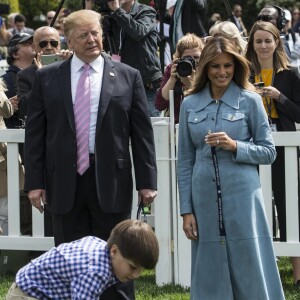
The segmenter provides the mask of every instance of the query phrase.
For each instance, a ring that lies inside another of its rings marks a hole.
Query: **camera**
[[[179,76],[184,77],[190,76],[192,73],[193,69],[195,69],[196,65],[196,61],[191,57],[186,57],[178,60],[177,63],[176,72],[177,72]]]

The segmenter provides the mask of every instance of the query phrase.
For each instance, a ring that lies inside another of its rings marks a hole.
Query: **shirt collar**
[[[102,72],[104,63],[104,60],[102,56],[100,54],[99,57],[89,63],[93,70],[98,73]],[[77,57],[75,53],[74,52],[71,63],[72,64],[72,68],[74,71],[76,73],[80,71],[82,67],[85,63]]]
[[[239,101],[241,94],[241,88],[237,86],[235,82],[232,80],[229,86],[220,100],[229,106],[235,109],[239,109]],[[201,97],[201,101],[198,102],[198,106],[197,110],[202,110],[212,102],[215,101],[211,96],[210,90],[210,86],[209,82],[201,92],[200,91]]]

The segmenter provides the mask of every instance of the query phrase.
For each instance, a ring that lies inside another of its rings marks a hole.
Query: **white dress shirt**
[[[90,63],[91,68],[90,69],[90,75],[91,97],[90,102],[91,106],[90,115],[89,141],[89,152],[94,153],[95,138],[98,109],[99,104],[102,85],[103,74],[104,64],[104,60],[102,56],[100,56]],[[72,101],[74,107],[77,86],[80,75],[83,70],[80,70],[85,63],[82,61],[74,54],[71,63],[71,83]]]

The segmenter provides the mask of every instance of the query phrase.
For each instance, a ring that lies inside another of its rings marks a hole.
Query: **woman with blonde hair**
[[[195,69],[197,68],[200,57],[201,52],[204,46],[202,40],[194,34],[188,33],[179,40],[176,47],[176,50],[173,56],[173,62],[167,66],[158,91],[155,98],[155,104],[156,108],[160,111],[169,110],[169,91],[174,89],[174,105],[175,123],[179,123],[179,114],[181,102],[183,98],[183,91],[189,88],[194,77],[195,73]],[[191,64],[195,63],[195,68],[191,69],[191,74],[184,76],[180,76],[177,69],[178,62],[183,59],[193,59]]]
[[[252,73],[250,79],[255,84],[262,86],[259,91],[262,96],[264,106],[267,113],[270,125],[273,131],[296,131],[295,123],[300,123],[300,76],[297,68],[291,67],[290,63],[283,46],[279,31],[272,23],[259,21],[254,24],[250,32],[246,55],[247,59],[251,62]],[[284,147],[276,147],[277,157],[275,161],[272,165],[272,187],[277,210],[280,235],[280,241],[286,241],[286,225],[285,168]],[[293,257],[291,260],[293,266],[294,278],[295,283],[300,286],[300,257]]]
[[[177,170],[180,199],[180,213],[183,218],[183,230],[192,244],[191,300],[273,299],[283,300],[284,296],[277,267],[263,201],[262,192],[257,168],[258,164],[271,164],[277,156],[266,114],[259,95],[255,93],[253,85],[248,82],[249,69],[247,60],[239,54],[234,43],[223,37],[212,37],[202,51],[195,79],[182,104],[180,114]]]
[[[230,40],[234,41],[235,44],[238,49],[239,54],[244,54],[247,43],[243,38],[242,35],[241,37],[242,32],[240,32],[235,24],[229,21],[222,21],[224,22],[219,22],[214,25],[214,26],[210,28],[209,32],[210,36],[222,36]]]

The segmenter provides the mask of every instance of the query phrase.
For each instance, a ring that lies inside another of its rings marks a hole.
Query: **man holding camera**
[[[155,94],[160,85],[162,76],[160,62],[157,52],[157,48],[158,33],[156,29],[156,11],[150,6],[138,3],[136,0],[124,0],[100,1],[86,0],[86,9],[92,9],[94,3],[98,4],[106,2],[112,12],[110,16],[116,22],[112,22],[112,27],[113,39],[118,53],[112,55],[112,60],[118,60],[130,66],[139,70],[142,76],[143,81],[147,97],[150,116],[154,117],[159,115],[159,111],[157,111],[154,105],[154,100]]]
[[[41,55],[52,55],[56,54],[61,55],[65,60],[70,55],[70,51],[66,50],[60,50],[60,37],[58,32],[55,28],[47,26],[43,26],[35,30],[33,37],[32,47],[36,54],[36,56],[34,59],[34,63],[28,67],[20,71],[17,75],[17,94],[20,102],[19,107],[20,113],[25,117],[27,113],[28,102],[30,98],[31,91],[36,70],[42,68],[41,59]]]

